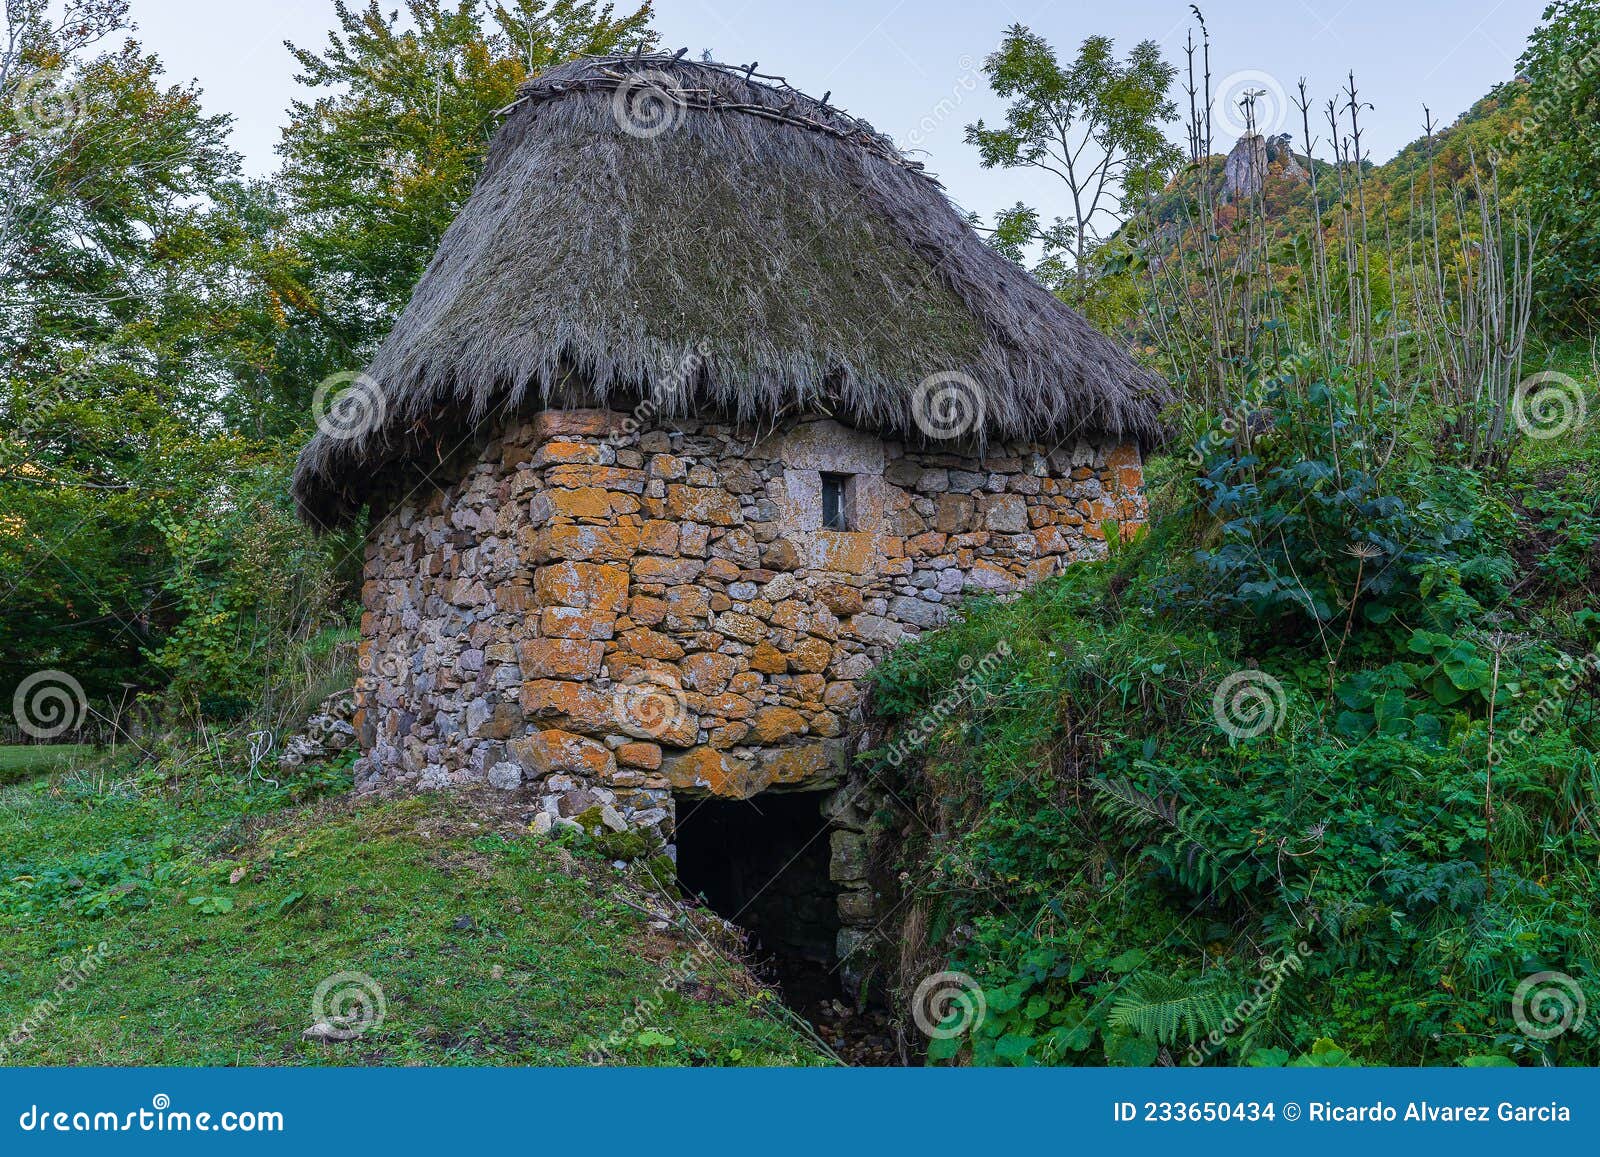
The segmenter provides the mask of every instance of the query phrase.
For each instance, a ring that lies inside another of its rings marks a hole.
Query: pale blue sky
[[[1042,0],[657,0],[657,25],[668,48],[710,49],[719,60],[759,64],[815,96],[832,89],[834,101],[916,151],[962,207],[987,214],[1020,200],[1059,209],[1048,177],[982,170],[963,138],[963,125],[980,117],[995,118],[1001,109],[976,68],[1010,23],[1026,23],[1066,53],[1090,33],[1110,35],[1124,50],[1139,39],[1154,38],[1175,64],[1191,20],[1185,3],[1168,0],[1116,0],[1110,3]],[[1203,6],[1214,38],[1213,75],[1290,93],[1302,75],[1320,100],[1335,94],[1347,69],[1355,68],[1363,97],[1376,106],[1368,115],[1372,154],[1381,161],[1419,134],[1424,102],[1448,123],[1495,83],[1513,76],[1514,62],[1543,9],[1543,0],[1216,0]],[[219,4],[211,0],[132,0],[141,39],[165,59],[174,78],[200,80],[208,109],[235,115],[235,142],[253,173],[270,171],[285,108],[296,92],[284,39],[319,47],[333,21],[332,0],[288,0]]]

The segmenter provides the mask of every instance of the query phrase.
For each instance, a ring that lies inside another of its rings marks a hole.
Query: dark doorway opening
[[[741,927],[749,936],[757,972],[780,989],[784,1002],[812,1024],[818,1034],[845,1062],[859,1066],[901,1063],[890,1013],[876,999],[864,1007],[846,992],[838,965],[838,887],[830,880],[831,827],[821,811],[826,792],[761,793],[745,802],[678,795],[675,800],[678,882],[685,892],[699,895],[708,907]]]
[[[700,895],[708,907],[748,931],[758,961],[793,1006],[838,996],[843,991],[833,970],[839,924],[836,887],[829,878],[829,827],[820,810],[823,792],[761,793],[746,802],[678,796],[676,832],[678,880],[684,891]]]

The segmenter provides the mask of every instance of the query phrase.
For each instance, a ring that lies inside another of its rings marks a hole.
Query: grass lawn
[[[1566,401],[1566,407],[1554,406],[1542,416],[1530,407],[1528,416],[1544,431],[1561,430],[1557,436],[1525,438],[1518,447],[1517,462],[1531,473],[1550,468],[1570,468],[1588,472],[1600,454],[1600,371],[1597,367],[1600,349],[1588,343],[1574,342],[1529,351],[1523,367],[1526,378],[1542,372],[1565,376],[1545,382],[1544,387],[1552,401]]]
[[[603,1044],[610,1062],[626,1064],[816,1064],[824,1060],[792,1016],[725,955],[691,951],[699,935],[686,922],[661,930],[642,909],[662,908],[647,889],[595,856],[527,833],[519,817],[497,813],[490,795],[433,795],[357,807],[340,796],[294,807],[228,790],[184,796],[167,787],[57,777],[0,788],[0,1042],[10,1064],[88,1065],[327,1064],[575,1064]],[[384,1019],[353,1041],[323,1044],[304,1040],[319,983],[339,973],[358,973],[383,991]],[[75,962],[80,979],[64,992],[65,962]],[[13,1039],[27,1021],[32,1035]]]
[[[0,784],[11,783],[70,765],[87,757],[93,749],[85,745],[0,745]]]

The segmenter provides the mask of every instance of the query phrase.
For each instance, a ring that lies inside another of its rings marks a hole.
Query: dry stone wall
[[[1105,523],[1129,530],[1146,519],[1139,454],[1133,445],[991,445],[983,457],[909,448],[821,419],[761,432],[703,421],[639,432],[625,414],[599,410],[548,411],[512,424],[463,467],[453,485],[391,496],[367,544],[357,726],[364,753],[357,772],[363,788],[433,788],[470,780],[531,794],[541,829],[573,823],[647,847],[672,841],[673,792],[745,797],[767,788],[821,787],[840,781],[847,724],[869,670],[896,642],[940,625],[963,595],[974,591],[1009,592],[1105,551]],[[823,529],[822,475],[843,477],[846,530]]]

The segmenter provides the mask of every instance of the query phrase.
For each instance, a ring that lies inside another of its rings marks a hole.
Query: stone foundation
[[[530,794],[539,801],[541,829],[570,823],[671,845],[674,791],[741,798],[768,789],[821,788],[842,778],[846,726],[870,669],[895,643],[940,625],[966,593],[1015,591],[1077,560],[1104,556],[1107,523],[1128,532],[1146,519],[1139,452],[1133,445],[993,445],[982,458],[906,447],[820,419],[759,431],[706,422],[637,433],[619,412],[551,410],[511,424],[458,468],[454,484],[381,500],[366,556],[357,727],[364,754],[357,770],[362,788],[434,788],[472,780]],[[823,530],[823,474],[843,475],[846,530]],[[854,845],[844,837],[834,853],[847,861]]]

